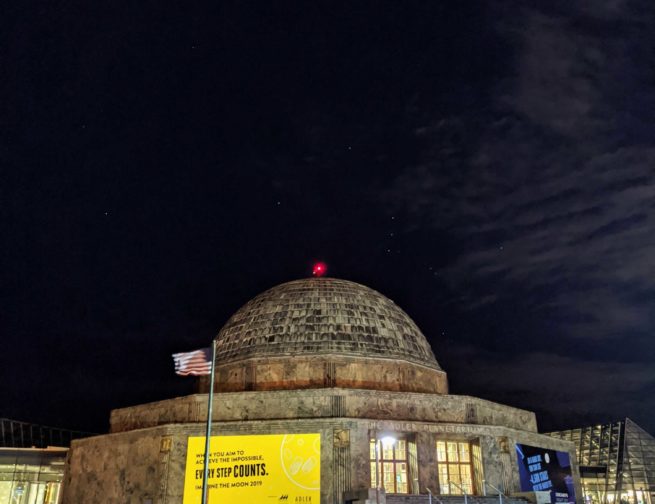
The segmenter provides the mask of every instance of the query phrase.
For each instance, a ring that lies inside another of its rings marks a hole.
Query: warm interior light
[[[390,436],[385,436],[380,439],[380,440],[383,446],[392,446],[395,444],[396,440],[394,437]]]

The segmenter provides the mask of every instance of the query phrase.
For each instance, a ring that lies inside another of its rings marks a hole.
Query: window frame
[[[435,446],[437,465],[437,472],[439,483],[439,490],[441,495],[463,495],[462,489],[464,489],[468,495],[476,495],[475,472],[473,461],[473,444],[471,440],[453,439],[441,439],[436,442]]]
[[[371,485],[373,488],[378,484],[380,488],[383,488],[387,494],[394,494],[407,495],[411,493],[410,483],[409,442],[406,436],[399,436],[390,448],[385,449],[380,438],[376,439],[372,435],[369,439],[369,460],[371,471]],[[376,468],[377,462],[375,454],[375,448],[376,440],[378,445],[379,465],[377,468],[379,479],[376,483]],[[386,481],[385,474],[391,474],[390,481]],[[385,472],[385,466],[391,466],[392,470]],[[404,475],[404,481],[399,482],[398,477]],[[393,483],[393,492],[387,485]],[[401,442],[404,447],[402,450],[398,449]],[[388,457],[391,450],[391,458]],[[404,463],[404,471],[401,470]]]

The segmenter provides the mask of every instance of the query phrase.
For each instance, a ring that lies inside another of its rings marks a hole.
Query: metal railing
[[[499,504],[503,504],[503,498],[507,498],[507,495],[501,490],[492,484],[487,482],[486,480],[482,480],[483,496],[487,497],[487,487],[489,487],[496,492],[497,492],[499,500]],[[452,482],[447,483],[453,486],[461,491],[463,495],[464,499],[464,504],[468,504],[470,494],[459,484]],[[439,498],[434,495],[429,487],[425,487],[428,493],[429,500],[429,504],[433,504],[433,500],[438,504],[444,504]],[[472,500],[475,502],[475,499]]]
[[[428,493],[429,497],[429,504],[432,504],[434,499],[434,502],[435,500],[437,504],[444,504],[438,497],[434,496],[430,488],[429,487],[425,487]]]
[[[432,492],[430,488],[428,487],[426,487],[427,492],[428,490],[429,500],[429,504],[432,504]]]
[[[498,493],[499,500],[499,504],[503,504],[503,497],[506,497],[502,490],[499,489],[492,484],[487,482],[486,480],[483,480],[483,493],[485,497],[487,494],[486,488],[488,486],[494,490]]]
[[[48,446],[54,446],[69,447],[72,440],[85,437],[93,436],[95,434],[85,432],[45,426],[4,418],[0,418],[0,447],[23,448],[37,447],[38,448],[44,448]]]
[[[463,487],[458,484],[451,481],[447,484],[455,486],[457,488],[462,491],[464,498],[464,504],[468,504],[468,495],[466,491]]]

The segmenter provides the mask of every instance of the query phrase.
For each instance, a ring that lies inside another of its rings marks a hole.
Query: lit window
[[[393,443],[383,443],[378,439],[378,453],[380,462],[377,475],[380,486],[388,494],[396,493],[401,494],[409,493],[408,478],[407,441],[401,438]],[[376,465],[375,440],[371,438],[370,445],[371,487],[376,488]]]
[[[440,494],[461,495],[465,492],[470,495],[474,493],[470,446],[469,442],[443,441],[438,441],[436,449],[437,453],[438,469],[440,486]]]

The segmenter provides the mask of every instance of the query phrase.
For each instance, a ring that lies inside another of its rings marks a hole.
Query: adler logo
[[[279,501],[287,501],[288,499],[288,495],[286,494],[279,496]]]

